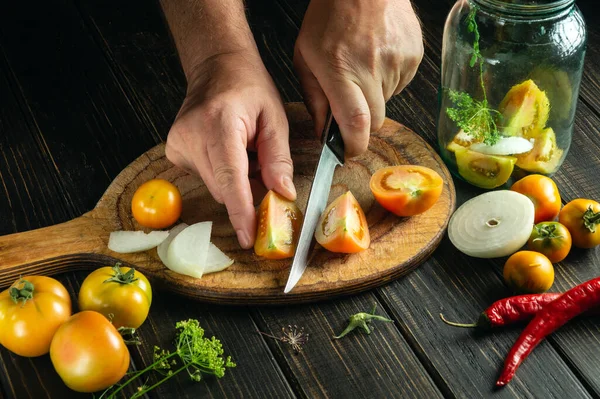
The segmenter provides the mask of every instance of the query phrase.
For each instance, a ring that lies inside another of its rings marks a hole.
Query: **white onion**
[[[207,259],[206,264],[204,268],[204,274],[212,273],[221,271],[225,269],[235,262],[224,253],[214,244],[211,242],[209,247]]]
[[[172,270],[176,272],[198,278],[202,278],[207,259],[210,241],[212,226],[212,222],[207,221],[196,223],[188,226],[178,233],[169,244],[167,252],[167,263]]]
[[[189,226],[185,223],[181,223],[170,229],[168,237],[159,245],[158,244],[157,251],[159,257],[163,263],[167,268],[172,269],[168,263],[168,248],[173,239],[182,231]]]
[[[491,258],[507,256],[517,251],[525,245],[533,229],[535,211],[533,202],[526,196],[517,192],[509,190],[498,190],[488,192],[477,196],[462,204],[451,216],[448,227],[449,239],[457,249],[469,256],[481,258]]]
[[[108,248],[111,250],[118,253],[131,253],[145,251],[156,247],[168,237],[169,233],[168,231],[153,231],[146,233],[140,230],[138,231],[114,231],[109,234]]]
[[[484,143],[475,143],[470,146],[469,149],[481,153],[491,155],[509,155],[525,153],[530,151],[533,147],[533,143],[522,137],[503,137],[498,140],[496,144],[492,145],[488,145]]]

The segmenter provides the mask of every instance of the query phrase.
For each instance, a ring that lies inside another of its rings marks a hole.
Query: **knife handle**
[[[330,109],[329,109],[326,120],[326,122],[322,137],[324,141],[323,144],[328,146],[335,155],[341,164],[344,164],[345,157],[344,156],[345,151],[344,147],[344,143],[342,137],[339,127],[332,114]]]

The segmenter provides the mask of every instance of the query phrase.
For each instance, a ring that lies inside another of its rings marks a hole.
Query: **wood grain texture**
[[[360,328],[337,340],[332,338],[347,326],[349,316],[361,312],[370,312],[376,304],[376,314],[390,318],[371,291],[350,297],[331,301],[309,308],[302,306],[260,308],[256,313],[257,325],[262,331],[275,336],[281,336],[281,329],[296,325],[310,335],[301,352],[296,353],[289,345],[270,338],[265,338],[283,367],[299,397],[314,399],[321,398],[436,398],[443,397],[394,323],[374,321],[369,325],[372,329],[370,336]]]
[[[7,286],[22,273],[53,274],[66,271],[72,266],[83,267],[107,262],[109,256],[136,267],[165,288],[199,300],[220,303],[239,304],[300,303],[355,293],[386,283],[413,270],[429,256],[442,238],[450,215],[454,209],[455,195],[452,180],[444,164],[428,145],[415,134],[396,122],[387,120],[382,129],[372,136],[367,153],[346,163],[344,167],[336,169],[329,201],[349,190],[353,193],[366,213],[371,236],[371,246],[365,251],[353,255],[333,254],[317,246],[309,256],[309,267],[292,293],[283,295],[282,290],[289,273],[290,259],[279,261],[267,261],[254,255],[252,251],[240,250],[224,206],[213,200],[208,190],[200,179],[171,164],[164,155],[164,146],[159,145],[138,158],[118,175],[93,210],[69,222],[33,231],[0,237],[0,250],[3,254],[3,262],[0,266],[0,285]],[[175,273],[163,266],[155,250],[131,254],[115,254],[107,248],[109,233],[116,230],[146,230],[132,218],[131,199],[138,186],[153,178],[163,178],[176,184],[183,196],[182,221],[189,224],[209,220],[213,221],[212,241],[236,262],[226,270],[197,279]],[[408,218],[399,218],[380,207],[374,199],[369,188],[370,177],[380,167],[397,164],[417,164],[427,166],[437,171],[445,181],[444,191],[435,205],[423,214]],[[299,193],[297,202],[301,210],[305,209],[311,180],[319,153],[319,147],[309,115],[302,104],[293,103],[286,106],[292,138],[292,154],[295,166],[295,184]]]

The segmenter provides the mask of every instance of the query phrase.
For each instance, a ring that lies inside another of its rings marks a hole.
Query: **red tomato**
[[[430,208],[436,203],[440,196],[443,188],[443,181],[440,175],[435,171],[427,167],[414,165],[396,165],[382,168],[376,171],[370,179],[370,188],[374,196],[381,206],[399,216],[411,216],[422,213]]]
[[[528,249],[544,254],[553,263],[559,262],[566,258],[572,246],[572,240],[570,232],[565,226],[558,222],[542,222],[535,225],[528,241]]]
[[[269,259],[282,259],[291,257],[294,255],[303,215],[295,203],[286,199],[270,189],[263,199],[259,207],[258,214],[258,219],[257,234],[254,246],[254,250],[257,255]]]
[[[579,248],[591,248],[600,244],[600,203],[590,199],[584,199],[580,198],[571,201],[564,206],[559,214],[559,222],[566,226],[572,237],[573,245]]]
[[[558,188],[553,180],[549,177],[538,174],[531,174],[520,179],[511,186],[511,190],[518,192],[525,195],[531,199],[534,205],[535,211],[534,224],[541,222],[554,220],[558,215],[561,208],[561,199]]]
[[[182,211],[182,200],[180,192],[174,184],[164,179],[153,179],[144,183],[137,189],[132,198],[131,206],[133,216],[138,223],[143,226],[156,229],[166,228],[174,224],[180,216]]]
[[[349,190],[331,202],[325,210],[319,219],[315,233],[315,237],[318,243],[331,252],[346,253],[354,253],[359,252],[368,248],[370,244],[370,236],[368,226],[364,212],[360,205]]]
[[[79,291],[79,310],[93,310],[111,318],[112,324],[117,328],[124,327],[139,328],[148,316],[152,298],[152,292],[150,284],[146,277],[139,271],[126,267],[121,267],[118,263],[112,267],[106,266],[95,270],[86,277]]]
[[[65,287],[58,281],[52,278],[44,276],[26,276],[16,282],[8,289],[0,293],[0,344],[18,355],[28,357],[36,357],[49,353],[50,345],[54,334],[61,324],[68,320],[71,315],[71,299]]]
[[[74,391],[90,393],[103,390],[118,382],[125,374],[130,364],[130,354],[120,334],[104,315],[94,311],[83,311],[75,314],[56,331],[50,347],[50,358],[55,369],[65,384]]]

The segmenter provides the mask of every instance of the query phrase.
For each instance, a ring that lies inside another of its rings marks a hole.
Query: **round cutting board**
[[[329,201],[350,189],[366,213],[372,243],[367,250],[354,254],[340,254],[328,252],[317,244],[309,255],[308,267],[295,288],[287,294],[283,293],[292,260],[266,260],[255,255],[252,249],[243,251],[239,246],[224,206],[214,201],[200,178],[172,165],[164,156],[164,144],[159,145],[140,156],[118,175],[93,210],[71,221],[50,227],[0,237],[0,250],[3,260],[0,266],[0,286],[6,287],[22,275],[35,273],[50,275],[76,269],[90,269],[119,262],[135,267],[147,275],[157,287],[202,301],[224,304],[246,305],[251,304],[280,304],[310,302],[355,293],[381,285],[408,273],[422,263],[435,249],[443,237],[449,218],[455,207],[455,192],[451,175],[438,155],[422,138],[401,124],[388,118],[381,130],[371,136],[368,152],[347,162],[335,171]],[[136,189],[144,182],[155,177],[167,179],[177,185],[183,196],[182,222],[189,224],[209,220],[213,221],[212,242],[234,260],[234,264],[222,272],[208,274],[198,279],[174,273],[161,263],[155,249],[133,254],[121,254],[110,251],[107,247],[110,232],[117,230],[145,230],[131,216],[131,199]],[[383,209],[375,200],[369,188],[370,177],[378,168],[398,164],[415,164],[430,167],[441,175],[445,183],[441,196],[435,205],[424,213],[411,217],[398,217]],[[298,198],[297,203],[301,210],[305,210],[312,177],[320,152],[320,145],[315,136],[311,119],[302,103],[291,103],[286,105],[290,128],[290,141]],[[261,203],[258,195],[254,203]]]

